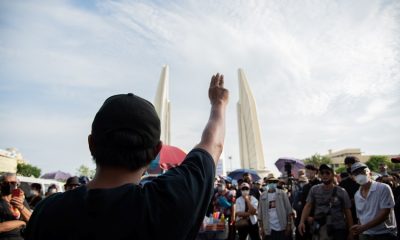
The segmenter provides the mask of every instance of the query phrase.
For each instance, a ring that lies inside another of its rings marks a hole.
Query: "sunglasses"
[[[245,191],[250,189],[248,187],[244,187],[240,189],[243,190]]]
[[[17,185],[17,182],[15,181],[10,181],[12,182],[7,181],[3,181],[3,185],[4,184]]]

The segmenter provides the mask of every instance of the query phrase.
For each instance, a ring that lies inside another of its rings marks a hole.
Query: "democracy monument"
[[[241,168],[256,170],[260,176],[264,176],[269,172],[265,167],[265,163],[259,123],[256,106],[256,103],[244,72],[242,69],[238,69],[239,91],[239,100],[237,104],[237,111],[239,135],[240,159]],[[170,126],[171,104],[169,98],[169,68],[166,64],[162,69],[158,86],[154,102],[154,105],[161,121],[161,139],[163,143],[169,145],[170,143],[171,131]],[[222,154],[217,169],[217,175],[225,175],[225,161],[224,154]]]

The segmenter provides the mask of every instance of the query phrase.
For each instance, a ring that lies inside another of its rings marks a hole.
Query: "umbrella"
[[[72,176],[68,173],[67,173],[60,171],[55,171],[57,172],[52,172],[44,174],[41,178],[46,179],[52,179],[61,181],[65,181],[70,177]]]
[[[159,153],[153,161],[151,162],[147,172],[151,174],[162,173],[163,170],[167,170],[174,167],[179,166],[185,158],[186,157],[186,153],[182,150],[177,147],[168,145],[163,145],[160,152]]]
[[[243,174],[245,173],[249,173],[252,177],[253,182],[254,181],[258,181],[261,178],[255,170],[247,169],[238,169],[229,173],[228,176],[229,177],[233,179],[238,180],[243,178]]]
[[[286,173],[285,166],[285,164],[290,164],[291,166],[291,172],[292,176],[297,176],[297,174],[298,170],[303,169],[304,169],[305,165],[304,165],[303,161],[295,158],[287,157],[282,157],[284,158],[279,158],[275,163],[275,165],[281,173]]]

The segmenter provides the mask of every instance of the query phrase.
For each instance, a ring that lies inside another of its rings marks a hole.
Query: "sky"
[[[239,145],[236,106],[238,99],[238,68],[244,69],[256,101],[266,165],[269,170],[275,171],[274,162],[281,157],[305,158],[317,153],[321,154],[346,148],[360,148],[364,154],[400,154],[400,2],[395,0],[314,1],[282,0],[257,1],[245,0],[159,1],[74,1],[0,1],[0,148],[16,147],[28,162],[41,168],[43,172],[62,170],[74,174],[80,165],[94,166],[87,144],[87,137],[95,114],[107,97],[115,94],[132,92],[149,100],[154,100],[162,66],[168,64],[170,68],[170,86],[172,144],[188,151],[199,142],[202,130],[208,120],[210,107],[207,92],[211,76],[217,72],[225,74],[225,86],[230,90],[230,101],[227,111],[227,128],[224,155],[233,159],[226,162],[227,170],[239,168]]]

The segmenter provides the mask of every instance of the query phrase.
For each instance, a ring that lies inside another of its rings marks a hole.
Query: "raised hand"
[[[212,76],[210,84],[209,93],[209,98],[211,102],[212,105],[217,104],[227,104],[228,102],[229,94],[228,90],[224,88],[224,77],[221,73],[221,76],[218,72],[217,74]]]

